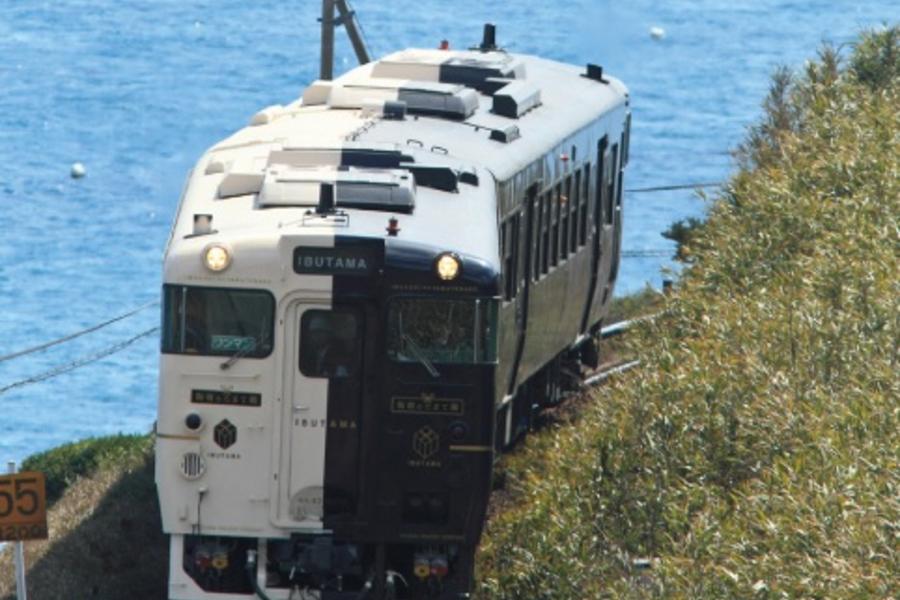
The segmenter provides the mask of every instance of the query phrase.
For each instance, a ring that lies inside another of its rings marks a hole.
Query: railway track
[[[635,359],[618,361],[606,365],[603,365],[583,378],[583,383],[584,387],[595,387],[603,383],[612,376],[628,371],[640,365],[640,360]],[[627,320],[620,321],[602,328],[600,334],[601,339],[608,339],[625,334],[629,329],[641,322],[652,319],[657,315],[652,314]]]
[[[589,391],[605,383],[611,378],[640,366],[640,360],[632,358],[617,358],[602,364],[595,369],[585,372],[573,362],[568,367],[562,369],[567,376],[560,383],[558,401],[535,406],[535,412],[528,431],[536,432],[549,425],[569,422],[578,416],[589,398]],[[606,340],[625,335],[631,328],[644,321],[654,318],[657,314],[652,314],[613,323],[601,329],[600,340]],[[527,435],[518,439],[508,450],[523,440]]]

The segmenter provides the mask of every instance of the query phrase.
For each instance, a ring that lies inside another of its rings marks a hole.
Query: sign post
[[[11,460],[8,464],[8,475],[0,477],[0,541],[14,541],[16,587],[18,600],[27,600],[24,552],[24,540],[35,539],[46,539],[48,535],[46,515],[46,490],[44,474],[35,472],[16,473],[16,464]]]

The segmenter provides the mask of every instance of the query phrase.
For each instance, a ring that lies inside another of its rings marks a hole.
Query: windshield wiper
[[[436,369],[431,361],[427,357],[422,350],[412,339],[408,334],[402,333],[401,338],[408,346],[417,360],[422,364],[433,378],[439,378],[440,374]]]
[[[243,348],[239,350],[228,358],[226,361],[220,364],[220,370],[227,370],[239,360],[258,347],[267,342],[268,334],[253,339],[253,344],[248,344]]]

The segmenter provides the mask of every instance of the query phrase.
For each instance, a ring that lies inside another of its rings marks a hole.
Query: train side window
[[[507,301],[514,299],[516,296],[518,285],[517,263],[518,253],[518,232],[520,221],[518,214],[514,214],[505,221],[501,234],[503,240],[502,245],[504,265],[504,296]]]
[[[589,205],[590,193],[591,169],[591,163],[587,162],[584,166],[584,173],[582,181],[583,187],[581,196],[579,226],[579,245],[584,246],[587,241]]]
[[[509,287],[505,284],[508,279],[509,275],[507,260],[507,256],[509,251],[508,247],[509,243],[508,238],[508,231],[507,222],[503,221],[500,225],[500,256],[503,263],[502,268],[502,272],[504,280],[504,288]],[[506,297],[507,301],[510,298]]]
[[[532,262],[532,275],[534,281],[538,281],[540,276],[540,246],[542,221],[541,202],[540,196],[536,194],[533,200],[533,226],[531,234],[533,239]]]
[[[608,188],[606,196],[606,206],[604,207],[605,213],[606,224],[611,225],[614,221],[614,205],[616,197],[618,166],[617,160],[618,158],[618,144],[613,144],[610,156],[610,176],[608,182]]]
[[[550,223],[552,216],[551,211],[552,195],[552,191],[550,189],[542,195],[542,211],[543,215],[542,234],[541,267],[541,273],[546,274],[549,270],[550,246]]]
[[[570,220],[569,215],[571,211],[570,207],[571,201],[571,175],[567,175],[566,179],[562,182],[562,193],[560,203],[560,259],[564,260],[568,257],[569,238]]]
[[[555,187],[552,196],[551,208],[552,212],[551,214],[552,226],[550,246],[551,256],[551,266],[557,266],[559,259],[559,222],[562,192],[561,183],[558,183]]]
[[[325,310],[309,309],[304,312],[301,320],[299,369],[306,377],[349,378],[359,371],[359,350],[361,346],[360,320],[355,311],[348,309]]]
[[[620,166],[618,172],[616,206],[617,210],[621,210],[621,206],[623,194],[623,180],[624,170],[627,165],[627,156],[628,134],[627,127],[625,132],[624,130],[621,137],[621,147]]]
[[[624,130],[622,138],[622,167],[627,166],[630,160],[630,143],[631,121],[631,113],[629,113],[626,118]]]
[[[570,253],[576,253],[578,246],[579,220],[579,215],[581,200],[581,170],[576,170],[574,174],[574,179],[572,183],[570,201],[570,219],[571,223],[570,242]]]

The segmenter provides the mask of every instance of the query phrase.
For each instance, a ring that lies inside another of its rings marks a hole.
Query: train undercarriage
[[[414,545],[394,545],[342,542],[329,535],[295,535],[288,539],[276,540],[206,536],[172,536],[172,564],[180,566],[183,589],[194,587],[207,598],[239,594],[265,599],[377,600],[428,599],[441,600],[469,598],[473,549],[454,544]]]

